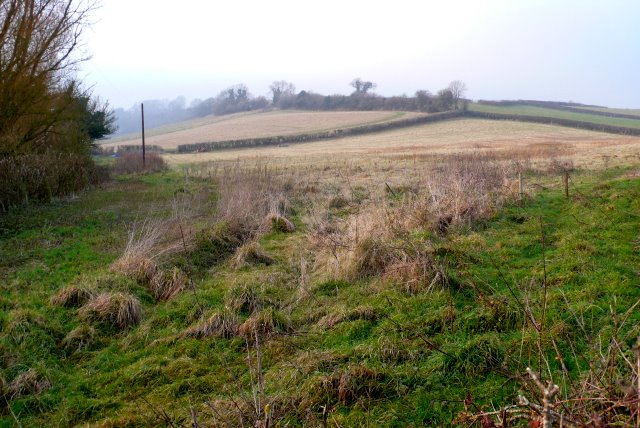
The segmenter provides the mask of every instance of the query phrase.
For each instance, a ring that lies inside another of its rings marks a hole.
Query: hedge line
[[[566,103],[547,101],[519,100],[515,101],[493,101],[479,100],[478,104],[507,107],[509,106],[524,105],[547,108],[570,112],[594,115],[608,117],[640,120],[640,115],[636,115],[620,113],[595,110],[591,110],[591,108],[598,108],[598,106],[592,105],[586,105],[575,103]],[[578,107],[585,107],[583,108],[576,108]]]
[[[180,145],[178,147],[178,153],[186,153],[205,152],[225,149],[279,145],[283,144],[308,142],[352,136],[378,132],[456,118],[463,117],[466,112],[460,111],[439,113],[389,122],[359,126],[351,128],[334,130],[308,134],[298,135],[280,136],[235,140],[231,140]]]
[[[625,135],[640,136],[640,128],[633,128],[621,127],[567,119],[525,115],[492,113],[473,111],[467,111],[465,116],[470,117],[498,120],[507,120],[529,122],[557,125],[568,127]]]

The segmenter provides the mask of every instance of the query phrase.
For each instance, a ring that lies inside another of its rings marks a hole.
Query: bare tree
[[[459,102],[464,96],[467,90],[467,87],[465,83],[459,80],[453,80],[447,88],[451,93],[453,97],[453,102],[455,110],[459,109]]]
[[[81,44],[81,36],[88,23],[88,15],[94,6],[80,0],[0,0],[0,156],[43,149],[47,144],[47,137],[55,126],[69,119],[70,108],[79,92],[79,84],[71,78],[77,65],[88,58],[76,54]]]
[[[368,93],[369,90],[375,89],[377,85],[374,83],[370,81],[363,81],[360,77],[356,78],[350,82],[350,86],[352,86],[355,90],[354,94],[364,94]]]
[[[284,96],[289,96],[295,94],[295,87],[292,83],[281,80],[282,81],[274,81],[269,87],[272,94],[272,103],[275,104]]]

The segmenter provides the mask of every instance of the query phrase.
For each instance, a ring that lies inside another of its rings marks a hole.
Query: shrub
[[[88,321],[100,322],[109,324],[120,329],[124,330],[136,325],[141,321],[142,315],[142,309],[140,304],[135,297],[124,293],[102,293],[95,297],[82,307],[79,313],[82,318]]]
[[[103,179],[108,179],[108,175],[98,173],[94,174],[95,166],[88,156],[79,154],[67,154],[48,152],[49,153],[24,155],[0,158],[0,211],[6,212],[12,206],[32,201],[43,202],[48,202],[53,198],[82,190],[92,183],[97,183]]]
[[[114,171],[118,173],[124,173],[128,174],[146,172],[154,172],[166,170],[168,167],[162,156],[155,152],[151,152],[145,153],[145,161],[143,164],[142,154],[139,152],[124,152],[116,160],[114,167]]]

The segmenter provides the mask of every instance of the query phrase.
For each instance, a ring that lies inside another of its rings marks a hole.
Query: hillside
[[[278,110],[263,112],[238,114],[226,116],[211,116],[207,118],[175,124],[167,127],[158,128],[147,135],[146,143],[168,149],[173,149],[182,144],[190,144],[206,142],[304,134],[320,132],[363,125],[388,122],[422,116],[422,113],[406,112],[371,111],[341,111],[321,112],[309,111]],[[140,145],[140,135],[127,139],[121,137],[113,141],[105,141],[101,146],[106,147],[124,145]]]

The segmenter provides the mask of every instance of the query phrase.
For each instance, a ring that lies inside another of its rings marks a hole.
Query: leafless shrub
[[[128,174],[146,172],[153,172],[166,170],[168,167],[162,156],[155,152],[149,152],[145,154],[145,160],[143,163],[142,152],[126,152],[121,154],[116,160],[114,167],[114,172],[119,173]]]
[[[79,309],[79,316],[85,320],[106,323],[110,324],[120,329],[125,330],[138,324],[142,317],[142,309],[140,304],[135,297],[124,293],[101,293]]]
[[[72,285],[63,288],[54,296],[51,299],[51,303],[57,306],[61,306],[70,308],[73,307],[80,307],[94,296],[94,291]]]

